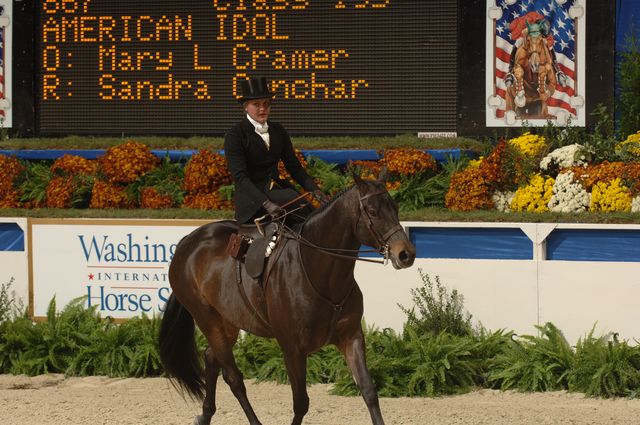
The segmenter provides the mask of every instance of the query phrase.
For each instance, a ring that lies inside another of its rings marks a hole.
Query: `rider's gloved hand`
[[[323,205],[329,202],[330,198],[323,192],[319,189],[317,189],[312,192],[313,197],[322,205]]]
[[[267,212],[271,219],[276,219],[284,215],[285,214],[285,210],[275,203],[269,200],[265,200],[262,205],[263,207]]]

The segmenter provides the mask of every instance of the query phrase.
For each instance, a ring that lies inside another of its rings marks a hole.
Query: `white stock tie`
[[[256,133],[262,138],[268,150],[270,147],[270,140],[269,136],[268,129],[269,128],[267,123],[264,123],[266,124],[256,126],[255,129]]]

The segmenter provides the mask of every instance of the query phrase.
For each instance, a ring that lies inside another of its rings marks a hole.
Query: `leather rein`
[[[352,260],[386,265],[389,260],[389,249],[388,240],[396,233],[405,229],[399,224],[392,226],[388,231],[381,235],[376,229],[370,215],[364,207],[363,201],[374,196],[387,193],[387,190],[379,190],[359,197],[359,208],[361,213],[358,218],[358,222],[363,216],[367,228],[379,247],[378,249],[373,249],[363,250],[359,249],[355,250],[347,249],[322,247],[312,242],[305,238],[299,233],[283,225],[284,233],[285,238],[297,240],[301,244],[321,252],[330,256]],[[383,256],[383,260],[362,258],[358,255],[363,253],[378,253]],[[310,194],[305,193],[285,205],[288,205]],[[283,217],[298,210],[299,208],[287,212]]]

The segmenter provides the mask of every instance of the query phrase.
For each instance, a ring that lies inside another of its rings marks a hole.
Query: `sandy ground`
[[[101,377],[67,378],[61,375],[47,375],[30,378],[22,376],[0,375],[0,425],[92,424],[127,425],[140,424],[169,425],[190,424],[200,409],[198,404],[184,400],[166,379],[113,379]],[[640,424],[640,400],[617,399],[613,400],[587,399],[580,395],[562,392],[527,394],[482,390],[465,395],[432,399],[425,398],[381,399],[381,404],[387,425],[400,424],[476,425],[481,424],[503,425],[588,424]],[[326,424],[371,425],[369,415],[361,398],[330,396],[326,385],[313,385],[309,390],[311,407],[304,424]],[[247,389],[256,412],[264,425],[289,424],[291,419],[290,387],[268,383],[257,384],[248,381]],[[221,379],[218,391],[218,410],[212,424],[245,425],[247,421],[237,402]]]

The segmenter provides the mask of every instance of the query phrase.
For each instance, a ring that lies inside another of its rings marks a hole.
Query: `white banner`
[[[33,317],[45,317],[49,303],[55,297],[59,310],[77,297],[86,297],[86,306],[95,306],[102,317],[128,318],[145,314],[151,316],[160,312],[170,293],[168,274],[169,263],[181,238],[206,221],[180,221],[177,225],[171,220],[146,220],[142,221],[122,220],[35,220],[31,221],[32,272]]]

